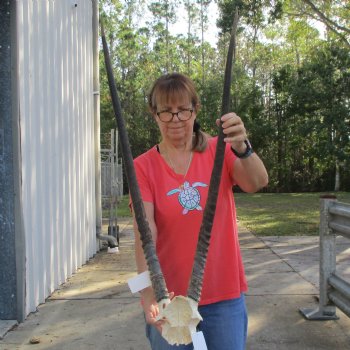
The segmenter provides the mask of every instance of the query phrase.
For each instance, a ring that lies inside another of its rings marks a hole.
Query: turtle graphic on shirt
[[[178,198],[178,200],[181,205],[184,209],[182,213],[186,214],[190,211],[195,209],[198,210],[202,210],[202,207],[200,205],[200,199],[201,197],[199,192],[196,187],[207,187],[208,185],[201,182],[196,182],[191,185],[188,181],[185,181],[183,185],[179,188],[174,189],[169,191],[167,194],[167,197],[176,193],[179,193]]]

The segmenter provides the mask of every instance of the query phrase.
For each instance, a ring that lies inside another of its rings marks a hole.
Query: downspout
[[[96,233],[98,239],[107,241],[110,248],[118,247],[117,239],[111,235],[102,235],[102,216],[101,193],[101,171],[100,148],[100,97],[99,74],[99,9],[98,0],[92,0],[92,18],[93,40],[93,76],[94,114],[94,118],[95,162],[95,189]]]

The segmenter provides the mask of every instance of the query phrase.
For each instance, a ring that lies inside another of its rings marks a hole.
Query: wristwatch
[[[244,142],[246,146],[246,150],[242,153],[237,152],[236,150],[231,147],[231,149],[236,156],[241,159],[244,159],[249,157],[254,152],[250,143],[248,139],[247,138]]]

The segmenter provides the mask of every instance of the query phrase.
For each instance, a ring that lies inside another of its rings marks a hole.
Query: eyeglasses
[[[176,115],[179,120],[182,121],[186,121],[190,119],[192,115],[193,111],[193,109],[184,109],[177,112],[164,111],[158,112],[156,113],[159,118],[162,122],[171,122],[173,119],[175,115]]]

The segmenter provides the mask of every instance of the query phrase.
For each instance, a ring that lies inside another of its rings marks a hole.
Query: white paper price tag
[[[197,333],[192,333],[192,338],[194,349],[195,350],[208,350],[206,344],[203,333],[201,332],[195,332]]]
[[[151,284],[151,283],[149,271],[146,271],[128,280],[128,284],[130,289],[132,293],[136,293],[152,285]]]

